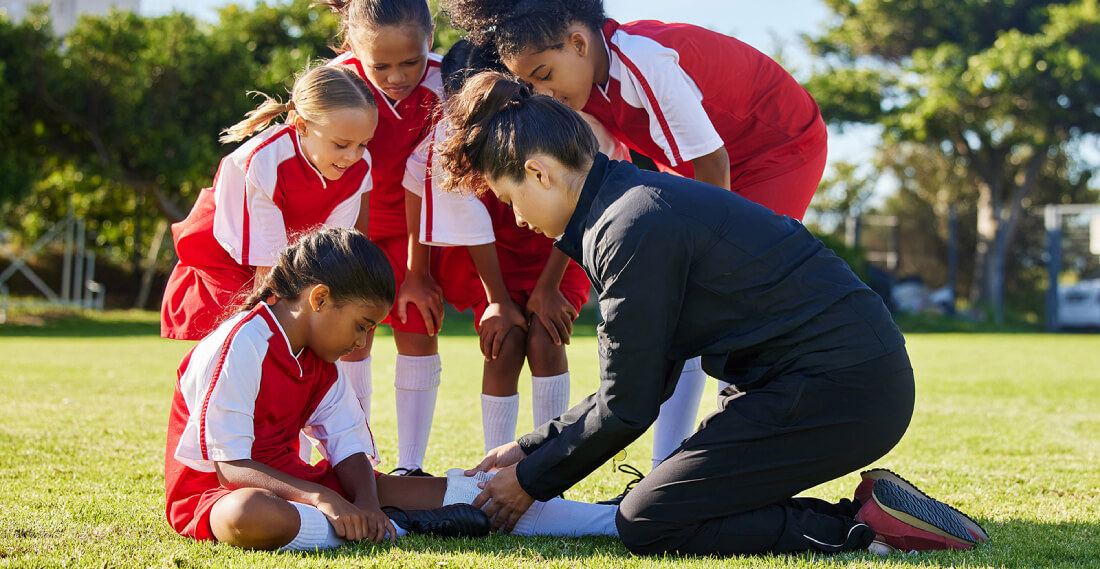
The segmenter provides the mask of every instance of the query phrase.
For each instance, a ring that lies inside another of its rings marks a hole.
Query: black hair
[[[327,6],[342,19],[341,31],[342,43],[338,51],[350,51],[350,33],[352,29],[365,29],[372,30],[388,26],[417,25],[427,38],[432,37],[433,21],[427,0],[319,0],[317,4]]]
[[[602,0],[443,0],[443,8],[454,25],[468,31],[470,40],[480,46],[492,45],[502,58],[508,58],[530,50],[537,52],[562,47],[569,24],[579,22],[598,34],[607,19],[604,10]]]
[[[448,51],[441,61],[440,70],[443,80],[444,91],[447,97],[459,92],[469,78],[483,71],[498,71],[504,73],[509,73],[507,69],[492,50],[487,47],[480,47],[465,39],[459,39]]]
[[[532,155],[542,153],[553,157],[567,167],[578,170],[588,167],[598,151],[598,142],[589,125],[572,109],[551,97],[535,94],[528,84],[499,72],[485,71],[471,77],[459,93],[447,99],[445,108],[450,124],[439,151],[440,161],[446,172],[441,184],[448,192],[472,189],[480,195],[488,189],[484,178],[521,180],[524,175],[525,162]]]
[[[392,304],[397,293],[393,271],[387,258],[380,248],[356,230],[340,228],[326,228],[302,234],[280,253],[257,292],[249,297],[241,308],[242,312],[273,296],[281,299],[294,300],[307,288],[320,284],[327,285],[334,303],[339,306],[355,301]]]

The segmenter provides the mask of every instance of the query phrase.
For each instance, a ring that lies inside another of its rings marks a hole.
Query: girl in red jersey
[[[519,407],[518,382],[525,360],[532,374],[532,407],[535,427],[562,414],[569,406],[570,384],[566,348],[575,318],[588,297],[591,286],[582,269],[552,247],[554,240],[519,226],[511,209],[488,193],[477,197],[444,192],[440,186],[442,168],[435,157],[434,142],[444,138],[447,122],[445,116],[417,154],[419,169],[411,169],[407,189],[422,195],[421,241],[440,246],[466,246],[486,293],[473,308],[482,351],[485,357],[481,401],[485,451],[514,440]],[[460,89],[466,75],[477,70],[503,67],[465,40],[458,41],[441,61],[445,87],[448,94]]]
[[[373,189],[367,202],[369,235],[384,251],[391,262],[398,285],[397,301],[385,322],[392,327],[398,354],[395,373],[396,402],[398,414],[398,473],[421,475],[442,371],[436,335],[442,324],[444,298],[461,311],[472,306],[483,293],[467,262],[446,258],[454,252],[427,247],[417,239],[420,198],[403,187],[408,160],[433,127],[442,87],[439,72],[439,56],[430,53],[433,21],[425,0],[327,0],[327,4],[343,18],[343,52],[332,64],[353,69],[369,84],[379,105],[379,124],[376,138],[369,146],[373,169]],[[371,341],[365,349],[353,354],[343,363],[369,415]]]
[[[222,160],[212,188],[203,189],[188,218],[172,227],[178,262],[169,279],[162,306],[162,333],[163,337],[196,341],[210,333],[255,283],[259,283],[290,235],[319,225],[350,227],[356,222],[362,196],[370,190],[369,157],[363,153],[376,128],[378,114],[372,94],[363,80],[346,69],[320,66],[305,73],[296,82],[286,104],[269,98],[242,121],[226,130],[221,142],[241,141],[260,129],[264,129]],[[287,122],[263,128],[285,113]]]
[[[387,476],[371,471],[376,450],[361,409],[336,360],[364,346],[372,329],[389,313],[396,289],[389,262],[378,247],[354,230],[332,228],[305,235],[280,254],[258,288],[237,314],[189,351],[181,363],[169,421],[165,461],[166,516],[180,535],[254,549],[309,550],[340,546],[347,541],[392,539],[406,531],[446,536],[475,536],[488,534],[489,522],[483,513],[467,504],[480,492],[476,484],[491,477],[467,478],[457,469],[446,478],[414,478]],[[518,522],[522,535],[615,535],[614,507],[555,500],[533,504],[535,512]],[[298,431],[305,430],[315,437],[324,460],[312,465],[299,457]]]
[[[648,21],[621,24],[606,17],[601,0],[565,0],[551,3],[538,0],[446,0],[445,7],[455,25],[469,30],[472,41],[493,46],[509,69],[539,90],[593,116],[631,149],[652,159],[658,167],[733,191],[780,214],[801,220],[821,178],[826,160],[826,130],[816,103],[791,75],[770,58],[738,40],[697,26]],[[688,362],[677,394],[665,404],[655,429],[654,466],[692,432],[705,377],[698,360]]]

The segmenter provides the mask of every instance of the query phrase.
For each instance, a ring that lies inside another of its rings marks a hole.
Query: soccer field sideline
[[[0,328],[0,358],[6,365],[0,380],[0,485],[0,567],[322,567],[326,566],[477,567],[654,567],[658,566],[811,567],[857,566],[1084,567],[1100,565],[1100,479],[1095,473],[1100,450],[1100,370],[1096,336],[915,334],[907,337],[918,383],[917,408],[910,430],[896,449],[875,464],[896,470],[933,495],[971,514],[992,533],[992,542],[973,551],[926,554],[879,559],[870,555],[749,557],[730,559],[633,557],[613,538],[561,539],[498,537],[470,541],[411,538],[393,546],[357,545],[322,554],[286,555],[247,552],[176,537],[163,519],[163,464],[164,432],[176,365],[191,344],[158,339],[147,314],[125,325],[79,321],[42,328]],[[479,392],[481,361],[473,336],[441,337],[444,373],[426,469],[437,474],[452,466],[472,466],[482,457]],[[374,351],[375,390],[372,429],[384,459],[392,462],[396,447],[392,376],[394,353],[390,337],[380,336]],[[569,349],[573,379],[571,400],[576,402],[595,389],[597,365],[594,337],[577,337]],[[618,494],[628,477],[613,472],[609,463],[566,494],[571,499],[590,501]],[[805,493],[829,499],[848,497],[859,476],[849,475]],[[648,471],[650,434],[629,447],[627,462]],[[521,378],[520,434],[531,425],[528,377]],[[714,386],[705,394],[700,413],[714,408]]]

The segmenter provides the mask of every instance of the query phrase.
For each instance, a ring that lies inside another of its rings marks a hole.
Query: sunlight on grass
[[[614,538],[552,539],[499,536],[478,540],[403,539],[396,545],[355,545],[320,554],[253,553],[180,538],[164,522],[163,453],[167,414],[178,362],[192,344],[158,339],[155,313],[111,312],[89,318],[64,317],[36,326],[0,326],[0,402],[0,567],[479,567],[914,567],[1088,567],[1100,560],[1100,407],[1100,343],[1095,336],[1024,334],[912,334],[907,338],[918,381],[917,410],[905,439],[878,464],[898,471],[928,492],[971,514],[988,528],[994,541],[973,551],[876,558],[867,554],[772,556],[730,559],[633,557]],[[479,393],[481,360],[474,337],[463,334],[441,338],[444,373],[426,470],[439,474],[452,466],[473,466],[482,457]],[[396,454],[392,339],[382,336],[375,345],[373,431],[388,470]],[[579,337],[569,348],[573,376],[572,399],[575,403],[596,388],[595,338]],[[606,464],[566,494],[571,499],[590,501],[616,495],[627,480]],[[806,492],[829,499],[849,497],[859,475],[852,474]],[[647,471],[651,438],[648,434],[629,448],[627,461]],[[520,431],[531,427],[529,378],[521,379]],[[715,387],[709,388],[701,406],[701,416],[715,405]]]

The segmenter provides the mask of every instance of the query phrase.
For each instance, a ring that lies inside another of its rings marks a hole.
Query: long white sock
[[[290,502],[298,511],[300,519],[300,528],[294,539],[289,543],[281,547],[277,551],[299,551],[325,549],[338,547],[348,542],[336,535],[335,530],[324,515],[317,509],[311,506],[294,502]]]
[[[368,357],[360,361],[350,361],[338,360],[337,364],[352,387],[368,422],[370,422],[371,412],[371,400],[373,389],[371,367],[372,356]]]
[[[707,378],[701,367],[701,358],[694,358],[686,361],[673,395],[661,405],[658,418],[654,424],[654,434],[653,453],[651,461],[653,469],[677,449],[695,430],[700,402]]]
[[[398,467],[410,469],[422,467],[426,453],[440,381],[441,363],[439,355],[423,356],[407,356],[398,354],[396,361],[396,376],[395,381],[398,430]]]
[[[485,452],[504,444],[514,441],[516,428],[518,419],[519,397],[518,393],[510,396],[496,396],[481,394],[482,419],[484,436]]]
[[[562,415],[568,409],[570,392],[570,376],[569,371],[555,376],[541,377],[532,376],[532,404],[535,429],[547,422]]]
[[[299,455],[303,462],[308,464],[312,464],[312,453],[314,446],[314,441],[307,435],[303,431],[299,431],[299,445],[300,443]]]
[[[518,521],[511,534],[526,536],[564,536],[569,537],[599,535],[618,536],[615,518],[617,507],[612,505],[592,504],[555,498],[546,502],[534,502]],[[471,503],[482,490],[477,486],[479,482],[490,480],[496,472],[478,473],[472,477],[466,477],[461,469],[456,468],[447,471],[447,485],[443,505],[458,503]]]

